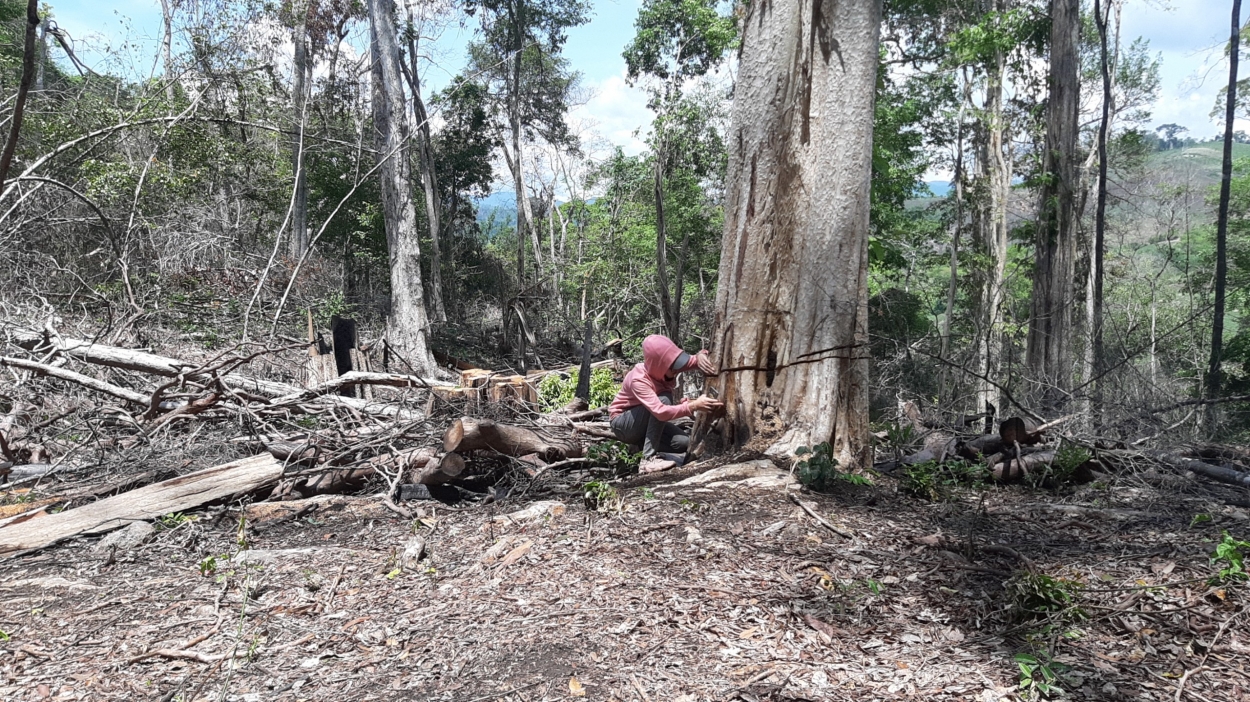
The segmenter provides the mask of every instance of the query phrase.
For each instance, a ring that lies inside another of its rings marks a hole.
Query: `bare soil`
[[[1062,494],[1019,488],[992,488],[933,503],[899,493],[892,479],[881,477],[873,487],[849,487],[834,496],[803,495],[832,523],[855,534],[850,541],[823,528],[778,490],[660,485],[623,489],[619,510],[587,511],[578,492],[547,491],[542,500],[561,499],[567,511],[519,523],[491,520],[529,504],[510,500],[457,511],[422,502],[417,521],[403,520],[368,496],[279,525],[239,525],[239,511],[220,510],[166,522],[153,540],[131,552],[100,553],[90,537],[0,563],[0,698],[7,700],[566,700],[674,701],[735,700],[1012,700],[1028,698],[1016,654],[1034,654],[1056,672],[1068,698],[1095,700],[1241,700],[1250,697],[1246,586],[1208,583],[1218,568],[1209,558],[1224,529],[1246,540],[1250,526],[1245,510],[1223,504],[1246,496],[1189,479],[1153,484],[1128,477]],[[1078,583],[1069,606],[1047,616],[1020,613],[1022,573],[1030,564],[1035,572]],[[415,535],[425,542],[428,557],[405,569],[400,556]],[[1053,504],[1085,505],[1079,514],[1052,511]],[[940,549],[916,542],[937,533],[946,540]]]

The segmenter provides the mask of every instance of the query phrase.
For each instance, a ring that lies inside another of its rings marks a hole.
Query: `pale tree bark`
[[[173,0],[161,0],[162,18],[163,22],[162,57],[164,68],[165,94],[171,110],[175,97],[174,82],[172,60],[172,40]],[[46,41],[43,51],[46,57]]]
[[[867,252],[874,90],[878,61],[880,0],[781,0],[767,5],[752,3],[745,21],[733,112],[725,225],[717,297],[715,346],[722,370],[718,393],[727,410],[719,431],[727,445],[757,447],[775,455],[792,453],[797,447],[827,442],[844,470],[871,465],[868,429]]]
[[[410,64],[406,71],[412,98],[418,138],[418,165],[425,198],[425,210],[431,242],[429,254],[430,270],[430,313],[436,322],[447,322],[442,290],[441,269],[441,203],[437,194],[437,175],[434,161],[432,140],[428,114],[422,97],[417,48],[418,39],[414,14],[410,5],[405,3],[409,20],[410,30],[407,35],[407,45]]]
[[[293,28],[294,52],[292,90],[292,102],[293,118],[296,126],[292,138],[291,149],[292,169],[295,181],[291,217],[291,234],[289,256],[297,261],[309,247],[309,236],[307,220],[308,189],[307,185],[304,137],[307,119],[307,107],[311,64],[308,48],[307,18],[309,9],[307,0],[293,2],[293,10],[295,15]]]
[[[940,351],[942,359],[949,359],[952,324],[958,289],[959,251],[965,216],[964,211],[965,113],[966,109],[971,101],[971,85],[966,72],[962,72],[961,77],[963,96],[957,115],[957,126],[953,180],[954,211],[951,224],[950,270],[945,311],[940,330],[941,342]],[[944,364],[940,372],[940,397],[945,397],[948,370],[948,366]]]
[[[656,151],[653,183],[656,217],[656,247],[657,283],[662,321],[667,335],[680,344],[678,329],[669,288],[667,238],[667,223],[664,205],[663,146],[661,142]]]
[[[1221,180],[1219,192],[1217,220],[1217,238],[1214,311],[1211,342],[1211,351],[1207,375],[1206,398],[1212,401],[1219,396],[1222,384],[1222,352],[1224,325],[1227,270],[1227,241],[1233,160],[1232,152],[1238,73],[1240,14],[1241,0],[1233,0],[1229,53],[1230,69],[1225,104],[1226,108]],[[1211,403],[1206,406],[1207,433],[1214,433],[1217,428],[1219,416],[1215,404]]]
[[[986,74],[985,101],[979,138],[977,163],[979,178],[987,194],[980,205],[982,209],[976,218],[979,242],[989,261],[989,268],[983,272],[977,344],[977,411],[1001,411],[1000,393],[996,384],[1001,385],[1001,359],[1003,344],[1003,321],[1002,308],[1007,250],[1007,206],[1010,189],[1010,168],[1004,148],[1006,128],[1004,111],[1003,80],[1005,58],[1000,52]]]
[[[371,32],[373,103],[374,125],[378,158],[383,160],[379,170],[384,218],[390,262],[391,305],[387,331],[388,343],[415,375],[426,375],[433,372],[435,364],[426,339],[427,321],[421,283],[420,252],[408,154],[409,129],[394,20],[394,0],[367,0]]]
[[[1077,168],[1075,163],[1078,133],[1079,87],[1078,79],[1080,10],[1079,0],[1052,0],[1049,94],[1046,118],[1047,130],[1043,169],[1045,179],[1040,195],[1035,256],[1036,267],[1033,279],[1026,362],[1035,379],[1043,384],[1040,394],[1044,408],[1057,408],[1065,402],[1072,385],[1072,316],[1075,288]]]

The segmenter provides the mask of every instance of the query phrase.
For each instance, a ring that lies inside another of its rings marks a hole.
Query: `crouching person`
[[[628,372],[623,381],[620,391],[609,408],[610,425],[617,439],[628,444],[642,446],[644,459],[639,472],[662,470],[685,463],[690,438],[683,428],[672,421],[679,418],[693,416],[693,412],[714,410],[722,406],[720,402],[705,395],[692,400],[675,401],[673,394],[678,373],[698,370],[705,375],[716,375],[716,368],[704,350],[693,356],[683,351],[670,339],[661,335],[650,335],[642,342],[643,361]]]

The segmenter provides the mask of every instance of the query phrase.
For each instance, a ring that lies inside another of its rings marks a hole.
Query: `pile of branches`
[[[505,471],[536,478],[550,469],[585,465],[588,445],[610,435],[602,411],[576,406],[541,415],[523,397],[492,403],[455,401],[473,394],[449,381],[401,374],[352,371],[308,387],[260,376],[258,367],[279,368],[284,354],[306,348],[303,342],[284,346],[242,345],[196,362],[64,336],[50,328],[11,335],[7,354],[0,356],[1,394],[10,402],[0,418],[0,482],[12,488],[86,472],[98,473],[102,455],[125,456],[157,442],[190,445],[198,438],[218,456],[245,457],[165,480],[170,470],[132,470],[115,483],[44,500],[24,514],[0,515],[0,554],[42,546],[44,542],[18,530],[22,521],[37,517],[46,534],[58,533],[52,521],[74,522],[80,533],[236,498],[288,501],[381,487],[378,497],[395,512],[407,513],[395,503],[408,499],[429,499],[441,490],[456,500],[467,491],[482,494]],[[71,416],[88,417],[87,430],[69,431],[57,422]],[[298,374],[298,361],[291,361],[290,375]]]
[[[899,434],[892,437],[889,432],[881,432],[877,438],[884,440],[896,439],[895,456],[875,464],[874,469],[887,474],[925,463],[958,462],[983,468],[986,477],[999,483],[1028,482],[1040,484],[1060,475],[1065,482],[1091,482],[1101,473],[1110,473],[1125,467],[1147,464],[1196,475],[1223,484],[1250,488],[1250,452],[1231,447],[1208,445],[1185,445],[1166,450],[1145,448],[1105,439],[1084,440],[1058,430],[1074,416],[1043,423],[1033,418],[1011,417],[999,423],[997,433],[969,434],[924,419],[914,403],[906,402],[900,408]],[[920,444],[920,449],[905,454],[899,447],[909,440]]]

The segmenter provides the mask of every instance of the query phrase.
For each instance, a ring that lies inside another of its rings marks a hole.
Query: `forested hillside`
[[[1133,35],[1132,13],[1165,11],[1144,0],[638,0],[626,42],[596,47],[648,114],[628,140],[587,118],[597,94],[568,46],[605,9],[588,0],[144,0],[159,35],[76,36],[59,23],[85,14],[113,33],[109,2],[0,0],[0,471],[0,697],[7,699],[386,699],[473,700],[1244,699],[1250,515],[1250,88],[1237,70],[1246,53],[1240,0],[1175,9],[1176,34],[1210,36],[1182,99],[1201,102],[1210,126],[1185,121],[1164,62],[1180,39]]]

